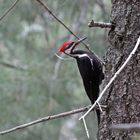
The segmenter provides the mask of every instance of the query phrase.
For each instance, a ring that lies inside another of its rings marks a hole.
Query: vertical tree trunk
[[[134,132],[117,132],[108,128],[112,124],[127,123],[140,122],[140,45],[136,53],[133,57],[129,62],[126,67],[117,78],[108,90],[103,99],[103,104],[106,104],[108,106],[108,110],[103,114],[100,127],[99,134],[101,140],[129,140],[134,133]],[[106,75],[105,82],[105,86],[109,80],[120,67],[124,62],[134,47],[138,38],[140,34],[140,0],[112,0],[112,4],[111,21],[115,27],[110,30],[109,35],[110,46],[107,52],[105,58],[106,66],[105,75]]]

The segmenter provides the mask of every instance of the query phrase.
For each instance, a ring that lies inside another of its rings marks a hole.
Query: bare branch
[[[0,18],[0,21],[12,10],[19,1],[20,0],[15,0],[15,2],[11,5],[9,9],[8,8]]]
[[[49,13],[50,14],[62,25],[72,34],[78,39],[80,39],[69,27],[64,24],[64,22],[59,19],[49,8],[44,2],[40,0],[35,0],[38,2],[46,9]],[[82,42],[82,45],[83,43],[85,47],[91,52],[92,52],[86,43]]]
[[[139,46],[140,42],[140,35],[139,37],[136,44],[134,48],[124,63],[120,68],[114,75],[110,80],[109,83],[108,83],[100,94],[96,101],[95,102],[86,113],[79,118],[79,120],[80,120],[88,115],[88,114],[95,106],[100,100],[106,91],[117,77],[120,73],[126,66],[127,64],[135,53]]]
[[[90,137],[88,129],[86,123],[85,118],[82,118],[84,126],[86,133],[86,134],[89,140]]]
[[[11,63],[7,61],[1,61],[0,59],[0,65],[2,65],[6,67],[15,69],[20,70],[26,70],[27,68],[27,66],[25,65],[23,65],[17,62]]]
[[[102,109],[100,103],[97,102],[98,105],[101,113],[104,111]]]
[[[88,24],[89,27],[94,27],[107,28],[111,28],[112,26],[112,24],[110,23],[98,22],[94,22],[94,20],[91,20]]]
[[[140,123],[131,123],[127,124],[115,124],[111,125],[111,127],[110,128],[115,130],[124,131],[136,131],[140,132]]]
[[[65,112],[58,114],[54,115],[41,118],[31,122],[20,125],[7,130],[2,131],[1,130],[0,135],[2,135],[13,132],[14,131],[15,131],[26,128],[27,127],[40,123],[55,119],[64,117],[78,113],[87,111],[91,106],[87,106],[79,109],[76,109],[71,111]],[[107,107],[106,106],[102,106],[103,109],[105,110]],[[94,108],[99,109],[99,107],[97,106]]]

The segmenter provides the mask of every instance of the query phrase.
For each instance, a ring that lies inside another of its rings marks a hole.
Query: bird
[[[76,60],[79,71],[82,78],[83,83],[85,91],[92,104],[96,101],[99,95],[100,90],[99,87],[101,85],[103,78],[104,80],[103,66],[101,61],[97,56],[96,54],[90,51],[81,50],[75,49],[82,41],[86,39],[86,37],[83,38],[78,40],[77,42],[73,40],[69,40],[69,41],[63,43],[58,49],[59,52],[64,53],[69,56],[74,58]],[[100,110],[96,110],[98,125],[100,124]]]

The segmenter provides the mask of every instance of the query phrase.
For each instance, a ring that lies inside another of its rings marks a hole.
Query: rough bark
[[[126,67],[121,73],[115,81],[108,90],[104,97],[102,102],[108,106],[108,110],[102,115],[100,128],[99,132],[100,140],[130,140],[135,132],[128,131],[124,132],[120,131],[114,131],[109,128],[111,124],[129,123],[133,123],[140,122],[140,46],[136,53],[133,57],[129,62]],[[110,45],[106,53],[105,60],[106,64],[105,73],[106,76],[105,81],[105,86],[113,75],[116,72],[126,59],[134,47],[140,33],[140,0],[112,0],[112,4],[111,21],[115,26],[110,30],[109,35],[109,39]]]

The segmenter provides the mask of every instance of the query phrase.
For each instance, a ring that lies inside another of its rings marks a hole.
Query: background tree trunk
[[[136,53],[127,65],[125,69],[118,77],[108,90],[103,99],[103,104],[106,104],[108,107],[108,109],[102,117],[101,122],[99,134],[101,140],[129,140],[134,133],[135,132],[121,132],[110,130],[109,127],[112,124],[127,123],[140,122],[140,46]],[[111,22],[116,26],[110,30],[109,35],[110,46],[107,51],[105,58],[106,65],[105,76],[106,74],[105,82],[105,86],[109,80],[124,62],[134,47],[138,38],[140,34],[140,0],[124,0],[126,1],[118,0],[112,0]]]

